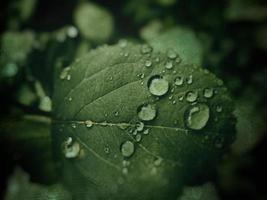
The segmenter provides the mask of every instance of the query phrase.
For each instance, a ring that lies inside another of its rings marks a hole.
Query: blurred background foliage
[[[197,0],[119,0],[115,1],[95,0],[2,0],[0,4],[0,89],[1,100],[0,121],[0,141],[1,157],[0,174],[1,198],[16,199],[23,193],[28,183],[31,194],[48,193],[53,196],[53,192],[60,190],[58,199],[68,199],[66,191],[56,184],[58,180],[57,174],[54,169],[57,164],[53,160],[50,148],[50,116],[52,104],[51,97],[53,90],[53,81],[62,69],[95,47],[105,44],[113,44],[123,38],[133,41],[150,43],[159,50],[164,50],[159,41],[165,41],[165,45],[172,45],[187,62],[203,66],[224,80],[236,101],[237,136],[230,152],[225,157],[218,168],[217,176],[206,185],[193,187],[186,187],[182,199],[267,199],[267,177],[265,157],[267,152],[267,139],[266,135],[267,127],[267,58],[267,2],[263,0],[223,0],[219,1]],[[211,191],[212,197],[205,197],[205,190]],[[40,195],[40,200],[49,198]],[[179,52],[180,46],[185,51]]]

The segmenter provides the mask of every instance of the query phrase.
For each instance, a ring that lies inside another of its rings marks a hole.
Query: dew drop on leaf
[[[205,98],[209,98],[213,97],[213,89],[211,88],[205,88],[203,94]]]
[[[93,126],[93,122],[90,120],[86,120],[85,123],[86,127],[89,128]]]
[[[67,68],[64,68],[60,74],[60,79],[64,80],[65,78],[66,80],[69,74],[69,72],[71,68],[69,67],[65,67]]]
[[[193,77],[194,76],[190,75],[187,80],[187,84],[189,84],[189,85],[193,83]]]
[[[177,76],[175,79],[174,84],[178,86],[181,86],[183,83],[183,77],[181,76]]]
[[[168,58],[173,59],[175,59],[177,57],[177,53],[173,50],[171,49],[169,50],[168,50],[167,54]]]
[[[167,61],[165,65],[165,68],[168,69],[172,69],[173,68],[173,64],[172,61]]]
[[[169,89],[169,82],[162,77],[158,75],[155,75],[150,78],[148,82],[148,86],[150,93],[156,96],[161,96],[167,93]]]
[[[139,142],[141,141],[142,137],[142,135],[141,134],[137,134],[135,138],[136,141]]]
[[[121,146],[121,152],[124,157],[128,157],[132,156],[135,150],[134,143],[130,141],[125,141]]]
[[[218,105],[216,107],[216,111],[218,112],[222,112],[222,106]]]
[[[80,152],[80,147],[79,143],[72,141],[74,140],[70,137],[69,137],[63,142],[62,147],[63,153],[66,158],[74,158],[78,156]]]
[[[154,164],[155,166],[159,166],[162,162],[162,158],[158,157],[160,158],[158,158],[154,160]]]
[[[143,120],[144,121],[148,121],[153,120],[156,116],[157,111],[156,110],[155,106],[150,104],[145,104],[141,106],[137,109],[137,111],[139,119]]]
[[[209,119],[210,115],[210,111],[209,107],[205,104],[197,104],[199,105],[195,105],[189,108],[185,114],[185,118],[186,126],[191,129],[196,130],[200,130],[205,127]]]
[[[138,122],[136,126],[137,131],[142,131],[144,128],[144,123],[142,122]]]
[[[147,67],[151,67],[152,65],[152,61],[151,60],[147,60],[146,62],[145,60],[145,66]]]
[[[143,131],[144,136],[145,135],[148,135],[149,133],[149,129],[147,129]]]
[[[189,91],[186,95],[186,100],[189,102],[195,102],[196,101],[198,97],[198,93],[195,91]]]

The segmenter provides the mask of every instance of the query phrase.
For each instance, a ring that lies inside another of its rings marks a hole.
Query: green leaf
[[[91,3],[86,2],[88,3],[83,3],[79,4],[74,13],[74,21],[80,31],[82,36],[90,41],[98,43],[104,42],[108,40],[112,34],[114,26],[114,21],[112,16],[108,11],[101,7]]]
[[[201,43],[192,30],[188,28],[182,27],[177,27],[169,30],[163,33],[159,36],[155,38],[151,38],[151,39],[147,41],[152,46],[158,51],[165,52],[171,49],[174,49],[180,56],[182,60],[183,64],[193,64],[200,65],[202,64],[203,54],[203,50],[201,44]]]
[[[232,113],[233,105],[228,93],[221,80],[217,79],[214,75],[199,67],[177,63],[174,55],[170,56],[163,53],[155,52],[149,45],[133,45],[124,40],[117,45],[111,46],[104,46],[92,51],[65,70],[56,82],[53,100],[54,111],[52,136],[57,159],[61,160],[61,171],[65,182],[78,200],[87,199],[175,199],[181,191],[184,183],[191,182],[210,173],[223,153],[227,150],[233,139],[234,122]],[[68,81],[65,77],[71,77]]]
[[[13,175],[9,178],[8,185],[5,197],[5,200],[18,200],[16,199],[25,200],[71,200],[71,196],[70,195],[60,184],[56,184],[48,186],[38,184],[30,182],[30,178],[28,174],[20,169],[21,168],[16,168]]]
[[[211,183],[207,183],[205,184],[200,186],[196,186],[190,187],[189,186],[184,188],[183,193],[178,199],[179,200],[219,200],[219,198],[214,185]]]

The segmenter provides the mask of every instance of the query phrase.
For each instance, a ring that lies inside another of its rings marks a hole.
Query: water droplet
[[[130,125],[126,123],[120,123],[119,122],[118,127],[123,130],[127,129]]]
[[[143,120],[144,121],[148,121],[153,120],[156,116],[157,111],[156,110],[155,106],[150,104],[145,104],[141,106],[137,109],[137,111],[139,119]]]
[[[172,94],[171,96],[168,97],[169,100],[172,100],[173,98]]]
[[[77,127],[75,123],[74,122],[71,126],[73,126],[71,127],[75,129]]]
[[[144,123],[142,122],[137,122],[136,127],[137,132],[138,131],[142,131],[144,128]]]
[[[185,121],[188,128],[195,130],[200,130],[205,127],[209,119],[210,115],[210,111],[209,107],[205,104],[199,104],[197,105],[191,106],[185,113]]]
[[[70,69],[72,68],[69,67],[65,67],[67,68],[64,68],[60,74],[60,79],[64,80],[65,79],[68,77]]]
[[[218,112],[222,112],[222,106],[218,105],[216,107],[216,111]]]
[[[139,142],[141,141],[142,137],[142,135],[141,134],[137,134],[135,138],[136,141]]]
[[[184,97],[183,95],[179,96],[178,99],[179,101],[183,101]]]
[[[156,75],[150,78],[148,82],[148,86],[150,93],[156,96],[161,96],[167,93],[169,89],[169,85],[168,81],[161,77],[162,76]]]
[[[173,59],[175,59],[176,58],[178,54],[173,50],[171,49],[172,50],[168,50],[167,54],[168,58]]]
[[[148,135],[149,133],[149,129],[147,129],[143,131],[144,136],[145,135]]]
[[[150,45],[146,44],[145,44],[141,46],[141,52],[144,54],[150,53],[154,50],[153,49]]]
[[[119,112],[117,110],[114,114],[115,116],[119,116]]]
[[[68,100],[69,101],[71,102],[72,101],[72,97],[69,97]]]
[[[179,64],[181,63],[182,59],[179,57],[178,56],[175,60],[176,63]]]
[[[197,100],[198,96],[198,95],[197,91],[189,91],[186,95],[186,100],[189,102],[195,102]]]
[[[66,158],[74,158],[78,156],[80,152],[80,147],[79,143],[75,142],[72,141],[74,140],[70,137],[68,137],[62,144],[62,148],[63,154],[64,154]]]
[[[104,147],[104,152],[107,154],[111,153],[110,152],[110,148],[107,146]]]
[[[176,102],[175,99],[172,103],[173,105],[177,103]]]
[[[126,167],[130,165],[130,161],[124,160],[123,160],[122,164],[125,168]]]
[[[159,166],[162,162],[163,159],[159,157],[160,158],[158,158],[154,161],[154,165],[157,166]]]
[[[158,63],[160,60],[159,56],[158,58],[157,56],[155,59],[155,63],[156,61]]]
[[[193,83],[193,77],[194,76],[190,75],[187,80],[187,84],[189,84],[189,85]]]
[[[124,157],[128,157],[132,156],[135,150],[134,143],[130,141],[125,141],[121,146],[121,152]]]
[[[126,51],[124,54],[124,57],[128,57],[129,55],[128,51],[127,53]]]
[[[86,120],[85,123],[86,127],[89,128],[93,126],[93,122],[90,120]]]
[[[146,62],[145,60],[145,66],[147,67],[151,67],[152,65],[152,61],[151,60],[147,60]]]
[[[203,94],[205,98],[211,98],[213,95],[213,89],[211,88],[205,88]]]
[[[172,61],[167,61],[165,65],[165,68],[168,69],[172,69],[173,68],[173,64]]]
[[[181,76],[177,76],[175,79],[174,84],[178,86],[181,86],[183,83],[183,77]]]

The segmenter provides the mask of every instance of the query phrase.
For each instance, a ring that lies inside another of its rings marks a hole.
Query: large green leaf
[[[53,130],[54,151],[61,163],[61,171],[65,182],[79,200],[84,199],[176,199],[184,183],[205,177],[209,174],[222,154],[229,146],[233,139],[234,122],[232,113],[233,105],[227,91],[222,82],[206,70],[177,62],[178,55],[173,52],[167,54],[156,52],[148,45],[133,45],[122,40],[118,45],[99,47],[65,69],[56,81],[53,103],[54,107]]]

